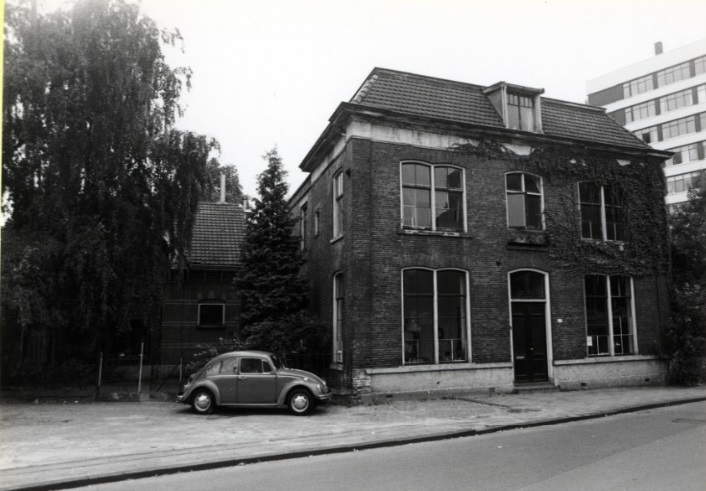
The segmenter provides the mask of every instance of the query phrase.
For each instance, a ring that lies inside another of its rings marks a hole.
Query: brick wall
[[[363,380],[352,369],[395,367],[403,364],[401,271],[405,268],[422,267],[434,269],[457,268],[469,272],[472,363],[507,363],[512,361],[507,281],[509,272],[518,269],[536,269],[547,273],[550,279],[551,335],[554,361],[586,358],[586,333],[582,276],[562,269],[548,259],[544,246],[509,246],[506,219],[504,173],[518,169],[510,161],[485,159],[450,151],[353,138],[321,174],[297,192],[291,202],[293,213],[306,201],[308,211],[306,249],[307,262],[303,272],[310,281],[311,308],[325,323],[332,320],[332,276],[343,271],[346,290],[343,343],[345,372],[340,375],[340,384]],[[400,223],[400,161],[413,160],[434,164],[452,164],[465,169],[465,180],[468,232],[450,236],[404,233]],[[635,280],[636,305],[640,350],[642,354],[652,353],[666,319],[666,294],[664,279],[647,278]],[[340,170],[344,170],[344,237],[332,243],[332,177]],[[544,180],[545,207],[551,207],[563,195],[574,192],[572,184],[553,186]],[[313,215],[317,209],[320,215],[320,234],[315,238]]]

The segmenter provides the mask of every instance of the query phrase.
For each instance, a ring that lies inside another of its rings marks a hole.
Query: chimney
[[[663,45],[661,41],[657,42],[654,44],[655,55],[659,55],[663,53]]]
[[[220,178],[221,176],[220,189],[220,199],[219,203],[226,203],[226,177],[225,173],[221,173]]]

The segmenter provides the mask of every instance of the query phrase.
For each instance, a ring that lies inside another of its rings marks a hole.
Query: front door
[[[515,381],[519,383],[526,382],[540,382],[548,380],[545,306],[545,302],[512,302],[512,321],[514,368]]]

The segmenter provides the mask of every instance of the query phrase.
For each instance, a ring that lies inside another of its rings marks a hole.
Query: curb
[[[474,430],[465,430],[419,437],[395,438],[366,443],[345,445],[277,453],[255,457],[226,459],[202,463],[176,465],[131,472],[123,472],[92,477],[70,478],[16,487],[15,490],[34,491],[42,491],[68,489],[92,485],[181,473],[215,469],[257,463],[278,461],[306,457],[382,448],[476,436],[518,429],[557,425],[654,409],[706,401],[706,397],[696,397],[687,399],[648,404],[575,416],[562,417],[531,422],[502,425]]]

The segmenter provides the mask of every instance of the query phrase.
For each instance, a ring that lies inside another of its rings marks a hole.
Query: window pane
[[[536,176],[528,174],[524,174],[525,184],[525,190],[530,193],[540,193],[540,178]]]
[[[527,228],[540,230],[542,228],[541,211],[541,197],[534,195],[526,195],[526,210]]]
[[[545,299],[544,279],[544,275],[538,272],[526,271],[520,271],[511,274],[510,278],[511,286],[511,297],[513,300],[524,299]]]
[[[431,271],[416,269],[411,269],[409,270],[405,270],[403,276],[405,295],[412,294],[433,294],[433,272]]]
[[[534,110],[532,107],[520,107],[521,121],[521,129],[527,131],[535,131]]]
[[[451,189],[462,189],[462,172],[460,169],[450,168],[448,175],[448,187]]]
[[[435,189],[444,189],[448,188],[448,168],[444,167],[437,166],[434,170],[435,184]]]
[[[506,174],[506,189],[509,191],[518,191],[518,192],[522,191],[522,174],[518,173],[511,174]]]
[[[437,191],[435,196],[436,202],[436,227],[442,229],[447,229],[462,230],[462,193],[456,192],[443,192]]]
[[[609,330],[606,277],[598,275],[587,275],[584,280],[586,313],[588,354],[593,355],[609,354],[609,348],[608,344]]]
[[[517,194],[507,194],[508,218],[508,227],[525,227],[525,195],[517,193]]]
[[[223,325],[223,313],[224,305],[200,305],[199,310],[199,325]]]
[[[622,207],[622,199],[617,188],[613,186],[605,186],[604,189],[605,209],[606,217],[606,236],[608,240],[624,240],[624,229]]]
[[[603,236],[601,218],[601,209],[600,205],[589,205],[581,204],[581,211],[582,237],[592,239],[602,240]]]
[[[459,271],[440,271],[437,275],[437,286],[439,294],[463,295],[465,291],[465,274]]]

